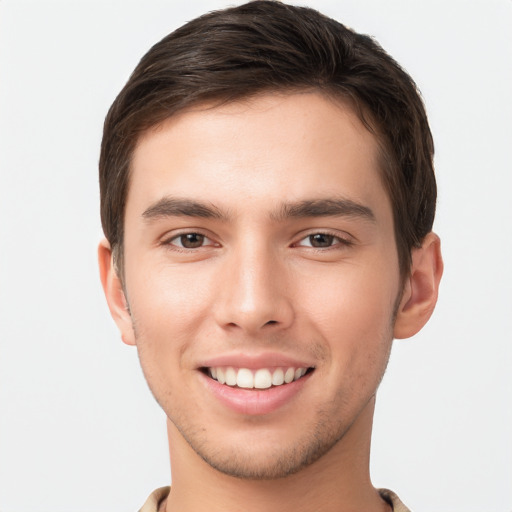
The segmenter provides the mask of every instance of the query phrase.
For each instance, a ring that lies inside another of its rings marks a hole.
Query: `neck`
[[[325,512],[347,512],[352,511],[383,512],[389,509],[371,484],[369,473],[369,454],[374,403],[372,399],[340,441],[326,454],[318,460],[295,474],[273,480],[247,480],[226,475],[211,467],[194,452],[169,420],[168,431],[171,452],[172,490],[163,509],[167,512],[193,512],[205,510],[212,512],[227,512],[240,509],[241,502],[245,512],[260,512],[264,510],[278,510],[282,512],[304,512],[314,510]]]

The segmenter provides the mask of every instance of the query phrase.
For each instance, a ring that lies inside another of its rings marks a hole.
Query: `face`
[[[142,137],[135,151],[125,217],[124,286],[128,308],[118,321],[125,342],[137,344],[141,364],[151,390],[166,413],[177,441],[186,443],[213,467],[229,474],[251,478],[273,478],[298,471],[341,445],[373,398],[387,363],[393,335],[393,316],[401,290],[391,206],[379,176],[377,142],[348,107],[314,93],[286,95],[269,95],[218,107],[197,107],[174,117]]]

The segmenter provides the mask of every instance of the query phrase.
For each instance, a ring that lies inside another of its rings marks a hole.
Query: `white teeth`
[[[254,377],[252,373],[249,369],[241,368],[238,372],[237,378],[236,379],[236,383],[238,387],[245,388],[253,388],[254,386]]]
[[[295,372],[294,368],[288,368],[285,374],[284,375],[284,381],[285,383],[289,383],[293,381],[294,380]]]
[[[307,372],[307,368],[301,367],[297,368],[291,367],[285,368],[277,368],[272,371],[266,368],[262,368],[257,370],[251,370],[246,368],[220,367],[212,367],[207,370],[212,379],[216,380],[221,384],[225,384],[229,386],[236,386],[247,389],[267,389],[273,386],[278,386],[290,383],[301,378]]]
[[[235,386],[237,383],[237,372],[232,367],[228,367],[225,372],[225,383],[230,386]]]
[[[280,385],[284,383],[284,374],[283,370],[279,368],[280,369],[275,370],[272,376],[272,384],[276,386]]]
[[[225,377],[224,370],[220,368],[218,368],[216,374],[217,372],[217,381],[222,384],[225,384]]]
[[[260,369],[256,371],[254,378],[254,387],[258,389],[263,389],[270,388],[272,384],[272,375],[268,369]]]

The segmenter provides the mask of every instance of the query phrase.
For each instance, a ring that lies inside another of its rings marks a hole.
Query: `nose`
[[[220,275],[218,299],[214,305],[216,321],[224,329],[237,329],[248,335],[253,335],[285,329],[292,324],[294,315],[287,278],[288,273],[284,267],[277,254],[263,244],[246,244],[244,248],[233,250],[232,254],[223,262],[222,276]]]

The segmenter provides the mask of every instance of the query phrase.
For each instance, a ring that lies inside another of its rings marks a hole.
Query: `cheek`
[[[127,283],[127,289],[130,305],[139,358],[144,375],[157,401],[163,406],[170,400],[177,400],[181,394],[187,396],[188,381],[184,379],[177,381],[182,372],[190,369],[189,353],[194,340],[200,338],[200,332],[203,328],[210,302],[205,292],[208,287],[208,282],[196,272],[188,273],[165,266],[152,265],[150,272],[132,272],[133,279]]]
[[[315,331],[319,333],[330,350],[333,364],[339,367],[350,368],[357,372],[368,365],[369,360],[373,361],[372,366],[379,365],[378,360],[387,358],[392,337],[393,310],[398,292],[398,272],[389,272],[390,267],[380,268],[380,265],[366,266],[358,266],[354,264],[323,275],[317,274],[315,285],[304,287],[296,294],[301,296],[302,315]]]
[[[310,271],[298,276],[294,281],[301,283],[294,295],[300,296],[300,301],[295,301],[317,319],[319,323],[327,326],[331,324],[334,328],[345,330],[354,328],[366,330],[388,321],[391,316],[398,291],[398,269],[395,273],[392,266],[381,266],[378,261],[368,265],[361,265],[354,263],[347,263],[334,268],[314,273]]]
[[[182,364],[182,355],[192,340],[198,337],[198,333],[206,321],[211,302],[211,292],[214,284],[198,269],[188,273],[182,269],[174,269],[166,265],[153,265],[149,272],[132,272],[133,279],[127,283],[127,290],[138,349],[140,353],[141,361],[157,366],[159,361],[167,365]]]

